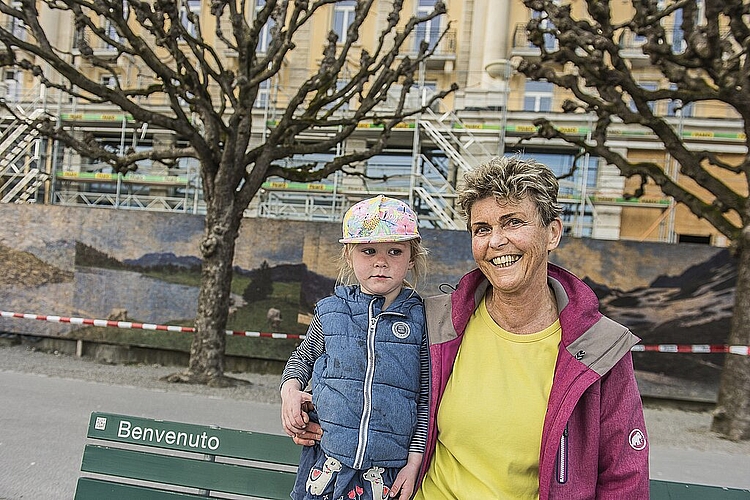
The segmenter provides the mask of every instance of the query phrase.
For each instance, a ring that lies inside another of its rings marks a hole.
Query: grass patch
[[[299,334],[305,334],[307,326],[296,321],[299,310],[300,283],[274,283],[273,292],[271,296],[263,300],[244,305],[236,310],[228,319],[227,328],[231,330],[269,332],[270,330],[266,317],[268,309],[274,307],[281,311],[282,322],[276,333]]]
[[[185,270],[178,272],[174,272],[152,269],[140,272],[142,275],[163,281],[169,283],[178,284],[187,286],[200,287],[201,275],[200,270]]]
[[[297,323],[297,316],[299,308],[300,283],[274,283],[272,295],[266,299],[238,307],[228,318],[227,329],[233,331],[270,332],[266,317],[269,308],[274,307],[282,311],[282,324],[276,333],[283,333],[299,335],[306,333],[307,325]],[[68,338],[72,338],[123,345],[130,345],[189,352],[193,333],[97,327],[85,327],[69,333]],[[258,338],[228,335],[227,339],[226,354],[230,355],[279,360],[285,360],[300,341],[293,339],[280,339]],[[199,285],[200,273],[181,273],[166,275],[149,272],[149,276],[175,283],[193,286]],[[249,282],[249,278],[239,276],[232,282],[233,293],[241,294]],[[195,323],[192,319],[165,322],[169,325],[193,327]],[[139,321],[134,318],[128,318],[129,321]],[[195,278],[199,281],[196,285]]]

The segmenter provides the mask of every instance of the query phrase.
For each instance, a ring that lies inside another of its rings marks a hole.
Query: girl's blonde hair
[[[415,290],[417,289],[418,284],[426,279],[427,271],[427,250],[422,244],[420,239],[409,240],[410,246],[411,260],[414,264],[411,270],[414,283],[404,280],[404,285]],[[350,256],[355,246],[363,243],[345,243],[342,248],[338,264],[339,270],[336,285],[347,285],[356,284],[357,280],[351,264]]]

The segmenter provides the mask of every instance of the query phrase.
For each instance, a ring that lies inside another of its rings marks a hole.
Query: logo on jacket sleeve
[[[406,323],[401,321],[393,323],[392,327],[392,331],[393,335],[400,339],[406,339],[410,334],[410,326]]]
[[[636,428],[637,429],[633,429],[629,435],[629,444],[634,450],[639,451],[643,450],[646,446],[647,441],[645,435],[641,430]]]

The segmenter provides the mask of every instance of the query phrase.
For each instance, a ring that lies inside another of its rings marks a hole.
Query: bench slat
[[[151,489],[134,485],[109,482],[87,477],[81,477],[78,481],[74,500],[130,500],[134,499],[143,500],[205,500],[206,496],[201,496],[185,493]]]
[[[735,489],[713,486],[689,484],[650,479],[650,500],[750,500],[750,490]]]
[[[299,461],[301,448],[293,443],[287,436],[275,435],[217,427],[135,417],[108,413],[95,412],[91,414],[87,435],[89,438],[165,449],[185,451],[296,466]]]
[[[231,493],[257,496],[270,499],[287,500],[295,482],[295,474],[291,472],[256,468],[152,453],[93,445],[86,445],[81,466],[81,471],[154,482]]]

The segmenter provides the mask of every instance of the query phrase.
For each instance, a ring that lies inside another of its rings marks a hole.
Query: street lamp
[[[510,80],[512,72],[512,68],[510,60],[506,59],[492,61],[485,66],[485,70],[491,78],[502,81],[503,87],[504,101],[502,105],[502,109],[500,130],[498,150],[498,156],[502,157],[505,152],[505,143],[507,122],[508,106],[510,90]]]

